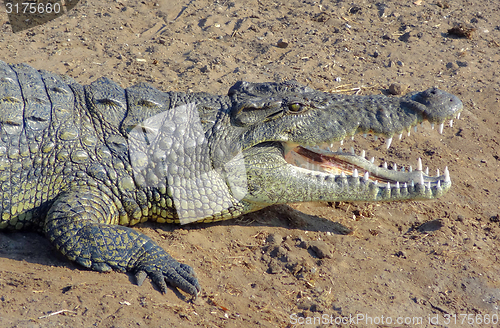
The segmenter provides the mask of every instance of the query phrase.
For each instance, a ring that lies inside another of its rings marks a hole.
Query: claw
[[[147,276],[147,273],[145,271],[141,270],[135,273],[135,275],[137,283],[138,286],[142,286],[142,285],[145,280]]]

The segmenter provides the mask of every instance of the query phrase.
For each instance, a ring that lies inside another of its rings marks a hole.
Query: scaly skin
[[[104,77],[85,87],[70,79],[34,69],[27,65],[9,65],[0,61],[0,229],[14,230],[28,228],[40,229],[62,253],[83,266],[99,271],[119,270],[134,272],[140,285],[148,275],[165,293],[168,283],[192,295],[199,294],[200,286],[191,267],[177,262],[149,238],[127,227],[148,220],[172,223],[209,222],[233,218],[273,204],[306,201],[337,201],[341,200],[382,201],[437,198],[452,186],[448,171],[437,177],[426,176],[419,167],[412,173],[379,168],[362,156],[326,149],[327,145],[358,133],[370,133],[391,138],[425,120],[439,124],[456,116],[462,109],[462,103],[454,96],[434,88],[402,97],[334,95],[317,91],[294,82],[274,83],[256,83],[238,82],[223,96],[200,93],[163,93],[145,84],[136,85],[125,90]]]

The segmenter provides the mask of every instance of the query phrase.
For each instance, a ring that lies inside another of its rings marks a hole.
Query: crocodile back
[[[96,145],[95,134],[87,134],[85,140],[81,138],[83,126],[93,130],[89,117],[86,122],[78,108],[73,89],[68,84],[69,80],[57,75],[44,71],[38,71],[26,64],[10,65],[0,61],[0,221],[0,229],[18,229],[39,224],[40,213],[61,190],[75,179],[71,174],[73,165],[86,160],[88,156],[82,148],[84,142],[91,145]]]

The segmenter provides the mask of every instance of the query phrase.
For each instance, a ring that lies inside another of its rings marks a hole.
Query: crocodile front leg
[[[44,228],[44,232],[57,249],[70,259],[85,267],[102,272],[106,272],[114,269],[121,272],[130,271],[135,273],[139,287],[148,275],[159,287],[164,294],[167,290],[167,283],[195,296],[200,292],[200,286],[191,267],[185,264],[179,263],[148,237],[130,228],[111,224],[117,220],[118,212],[112,200],[100,191],[92,189],[67,191],[58,196],[48,212]]]

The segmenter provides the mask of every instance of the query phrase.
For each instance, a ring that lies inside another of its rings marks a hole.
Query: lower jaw
[[[285,159],[290,164],[313,171],[322,172],[336,176],[362,176],[367,180],[377,183],[403,184],[406,183],[424,183],[434,184],[439,182],[446,183],[450,181],[448,169],[446,167],[442,176],[438,171],[437,175],[433,177],[429,176],[427,172],[422,172],[422,167],[420,159],[414,172],[411,167],[405,171],[405,169],[398,170],[396,166],[389,170],[386,163],[380,168],[373,163],[373,159],[370,161],[364,158],[364,151],[362,156],[358,156],[353,153],[347,153],[340,150],[337,152],[310,147],[296,146],[286,154]]]

